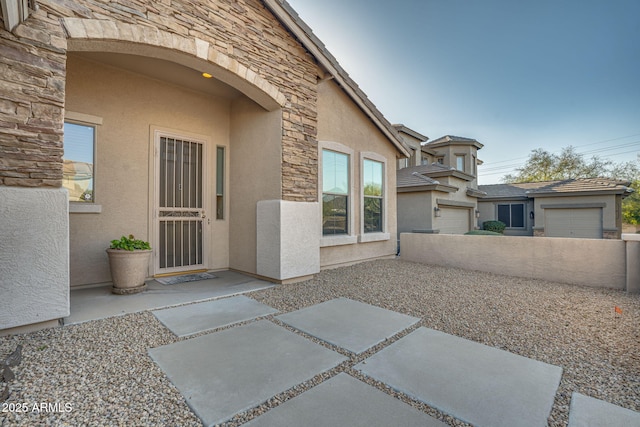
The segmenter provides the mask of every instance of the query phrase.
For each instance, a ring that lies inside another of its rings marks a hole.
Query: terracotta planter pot
[[[131,251],[116,249],[107,249],[113,285],[112,292],[118,294],[131,294],[144,291],[146,288],[145,280],[147,276],[149,262],[152,250],[137,250]]]

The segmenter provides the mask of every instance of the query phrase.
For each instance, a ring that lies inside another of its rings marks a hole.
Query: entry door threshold
[[[176,272],[166,273],[162,273],[154,275],[153,278],[158,278],[185,275],[203,273],[205,273],[209,271],[208,269],[198,269],[196,270],[192,270]]]

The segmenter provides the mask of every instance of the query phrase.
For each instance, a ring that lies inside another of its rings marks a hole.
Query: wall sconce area
[[[435,207],[434,208],[434,216],[436,217],[440,217],[441,215],[441,211],[439,207],[437,206]]]

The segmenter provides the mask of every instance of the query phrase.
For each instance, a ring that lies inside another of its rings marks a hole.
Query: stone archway
[[[273,111],[283,107],[286,102],[286,97],[278,88],[236,60],[225,55],[212,47],[209,42],[193,37],[187,37],[147,26],[107,20],[75,18],[62,18],[62,24],[67,35],[67,46],[69,51],[96,51],[132,54],[157,58],[178,63],[185,66],[213,74],[216,78],[240,91],[268,111]]]

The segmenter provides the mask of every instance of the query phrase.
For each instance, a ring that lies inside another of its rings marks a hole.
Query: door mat
[[[176,276],[160,278],[156,278],[155,280],[164,285],[173,285],[181,283],[211,279],[218,277],[209,273],[198,273],[196,274],[192,274]]]

